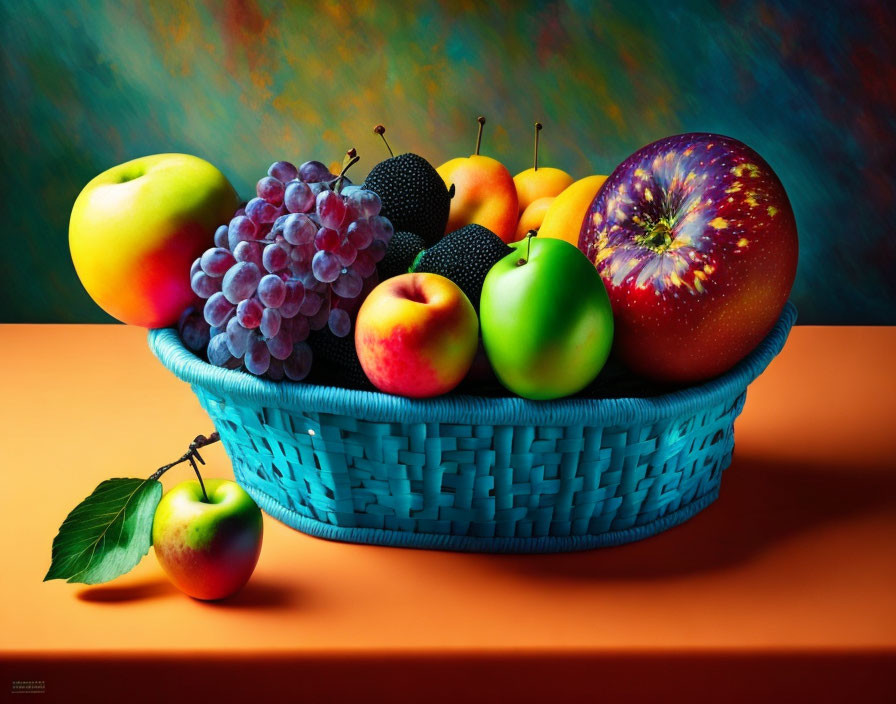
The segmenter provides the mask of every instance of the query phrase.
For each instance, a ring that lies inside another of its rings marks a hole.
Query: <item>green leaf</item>
[[[162,495],[162,484],[155,479],[117,478],[104,481],[67,516],[53,542],[51,566],[43,581],[58,579],[87,584],[97,584],[109,581],[131,570],[149,550],[154,513]]]

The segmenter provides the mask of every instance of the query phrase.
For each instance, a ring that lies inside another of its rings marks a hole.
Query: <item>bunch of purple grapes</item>
[[[348,336],[361,298],[377,283],[376,265],[383,257],[394,230],[389,220],[379,214],[382,205],[378,194],[347,183],[347,179],[333,175],[321,162],[309,161],[297,168],[289,162],[277,161],[256,185],[257,196],[236,212],[231,222],[216,229],[213,246],[193,263],[190,274],[192,290],[205,301],[202,314],[210,330],[206,356],[213,365],[231,368],[243,367],[252,374],[278,379],[304,380],[312,368],[312,352],[306,340],[310,332],[328,327],[336,337]],[[181,334],[185,334],[182,317]]]

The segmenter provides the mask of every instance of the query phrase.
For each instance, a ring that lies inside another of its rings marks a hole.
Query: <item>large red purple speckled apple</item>
[[[753,349],[772,328],[786,302],[795,277],[798,252],[797,233],[792,209],[780,180],[765,161],[751,148],[732,138],[710,134],[694,133],[668,137],[641,148],[616,168],[596,196],[582,224],[578,247],[594,262],[608,290],[614,312],[616,354],[634,371],[657,380],[685,382],[702,380],[725,372]]]

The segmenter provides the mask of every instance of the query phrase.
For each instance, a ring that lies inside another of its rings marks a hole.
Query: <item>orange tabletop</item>
[[[243,592],[223,604],[194,601],[170,587],[151,552],[133,572],[107,585],[89,587],[41,580],[48,568],[52,538],[68,511],[105,477],[146,475],[181,454],[195,435],[213,430],[193,394],[150,355],[143,330],[122,326],[0,326],[0,472],[0,546],[3,563],[0,585],[0,696],[16,682],[43,682],[43,701],[133,701],[236,696],[266,696],[279,689],[293,701],[377,700],[388,695],[403,701],[574,699],[753,701],[783,698],[849,701],[896,701],[896,328],[796,327],[783,353],[750,388],[744,413],[737,422],[734,462],[724,475],[720,499],[687,523],[637,544],[578,553],[527,556],[464,554],[342,544],[305,536],[265,516],[264,546],[256,572]],[[219,444],[204,451],[208,476],[233,476],[226,456]],[[163,478],[167,488],[189,476],[189,469],[177,468]]]

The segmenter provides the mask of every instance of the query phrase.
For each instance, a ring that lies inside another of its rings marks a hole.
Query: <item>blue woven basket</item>
[[[454,395],[416,401],[380,393],[297,383],[274,382],[207,364],[184,347],[173,329],[152,330],[149,335],[150,348],[168,369],[190,385],[213,422],[233,463],[236,479],[268,514],[301,531],[329,539],[397,546],[491,552],[551,552],[615,545],[647,537],[687,520],[717,498],[722,472],[730,464],[733,447],[733,422],[743,408],[747,387],[783,347],[797,312],[789,302],[773,330],[749,356],[726,374],[704,384],[656,397],[609,399],[576,398],[547,402]]]

